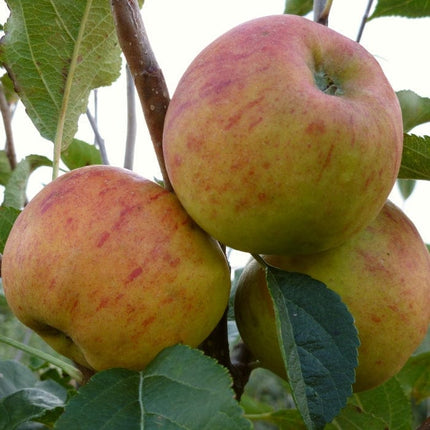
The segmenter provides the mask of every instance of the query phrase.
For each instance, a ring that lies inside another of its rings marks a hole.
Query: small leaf
[[[6,242],[13,225],[16,219],[20,213],[20,210],[12,207],[7,207],[1,206],[0,209],[0,253],[3,253]]]
[[[29,177],[36,168],[43,166],[52,166],[52,162],[46,157],[38,155],[29,155],[20,162],[19,162],[15,169],[12,173],[4,191],[4,198],[3,205],[18,209],[22,209],[24,207],[26,200],[26,190]]]
[[[0,430],[11,430],[17,428],[19,424],[35,421],[52,425],[58,418],[62,412],[64,407],[64,402],[55,395],[41,389],[35,388],[24,388],[0,400]]]
[[[5,361],[0,361],[0,430],[11,430],[16,428],[21,424],[31,421],[35,421],[52,425],[63,411],[65,401],[67,397],[67,391],[61,386],[53,381],[39,381],[33,373],[25,366],[15,361],[7,360]]]
[[[313,0],[286,0],[285,8],[284,10],[284,14],[306,15],[308,13],[312,11],[313,7]]]
[[[332,423],[326,426],[325,430],[353,429],[356,430],[388,430],[387,424],[381,419],[362,409],[361,407],[350,404],[349,403]]]
[[[430,3],[426,0],[379,0],[371,17],[369,18],[371,19],[384,16],[402,16],[412,18],[416,18],[421,17],[430,16]]]
[[[243,417],[243,412],[238,403],[234,400],[231,388],[231,381],[226,370],[201,352],[183,345],[179,345],[164,349],[144,371],[138,372],[122,369],[113,369],[97,373],[91,379],[68,404],[64,413],[57,423],[55,428],[61,430],[96,430],[100,429],[107,430],[164,429],[213,430],[251,430],[251,423]]]
[[[402,160],[398,178],[403,179],[413,179],[430,180],[430,136],[425,136],[421,137],[416,135],[404,134],[404,140]]]
[[[77,139],[73,139],[72,143],[66,150],[62,152],[61,156],[62,160],[67,167],[71,170],[81,167],[98,164],[102,164],[102,160],[100,152],[96,147],[85,142]]]
[[[398,375],[398,378],[407,393],[413,396],[414,400],[419,403],[430,396],[430,352],[425,352],[410,358]]]
[[[397,91],[397,95],[401,106],[403,122],[404,132],[408,132],[417,126],[430,121],[430,98],[422,97],[410,90]]]
[[[411,179],[398,179],[397,182],[396,182],[403,199],[406,200],[410,197],[414,190],[416,185],[416,181]]]
[[[9,179],[12,172],[8,158],[5,151],[4,150],[0,150],[0,185],[6,185]]]
[[[0,361],[0,399],[1,399],[23,388],[31,387],[36,384],[37,379],[31,370],[27,367],[18,362],[10,360]]]
[[[278,334],[278,338],[287,372],[297,407],[309,429],[321,429],[335,417],[346,404],[348,398],[352,393],[352,385],[355,379],[355,369],[357,365],[357,350],[359,343],[357,331],[353,323],[353,319],[346,306],[342,303],[338,294],[327,288],[323,283],[303,274],[286,272],[267,265],[266,276],[268,285],[274,304]]]
[[[412,427],[412,421],[411,404],[409,400],[396,377],[393,377],[385,383],[374,389],[355,394],[352,398],[350,403],[360,408],[364,411],[382,419],[390,430],[410,430]]]
[[[277,426],[277,429],[282,430],[306,430],[306,427],[300,414],[296,409],[287,409],[283,410],[278,410],[278,411],[262,415],[258,420],[258,416],[253,417],[253,421],[260,420],[272,423]]]
[[[29,116],[43,137],[52,141],[59,140],[64,150],[70,144],[77,130],[79,116],[86,111],[90,91],[94,88],[111,84],[120,74],[121,58],[109,2],[104,0],[81,0],[72,2],[65,0],[6,0],[11,12],[5,27],[5,35],[2,41],[2,58]],[[57,137],[57,131],[62,131],[61,136]]]

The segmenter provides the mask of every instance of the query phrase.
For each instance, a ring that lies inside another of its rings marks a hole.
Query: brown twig
[[[132,74],[148,128],[154,147],[162,175],[165,188],[171,191],[173,189],[170,182],[165,165],[162,147],[162,138],[165,115],[169,101],[169,96],[167,87],[164,77],[151,48],[141,15],[137,0],[111,0],[111,6],[120,45]]]
[[[0,82],[0,108],[4,126],[6,138],[6,143],[5,148],[11,169],[14,170],[17,164],[14,143],[12,128],[11,123],[11,117],[10,106],[7,100],[4,91],[3,86]]]
[[[425,422],[421,424],[421,426],[416,430],[430,430],[430,417],[428,417],[425,421]]]
[[[227,309],[223,316],[215,328],[205,341],[200,345],[200,349],[207,355],[215,359],[222,365],[228,369],[233,379],[233,389],[237,400],[240,400],[245,386],[248,381],[251,372],[253,368],[252,363],[255,362],[245,344],[241,343],[235,347],[232,359],[230,359],[230,355],[228,337],[228,328]]]

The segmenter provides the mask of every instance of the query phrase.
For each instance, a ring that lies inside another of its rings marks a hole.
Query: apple
[[[335,247],[365,227],[380,211],[396,180],[401,158],[403,137],[402,117],[398,99],[375,58],[357,43],[324,26],[299,16],[278,15],[258,18],[233,28],[206,47],[191,63],[178,84],[167,111],[163,139],[164,154],[168,173],[176,194],[187,211],[200,226],[216,239],[230,247],[253,253],[313,253]]]
[[[311,255],[291,256],[265,256],[264,260],[270,265],[289,271],[304,273],[325,283],[327,287],[338,293],[354,318],[361,344],[358,350],[359,365],[356,370],[356,380],[353,391],[360,391],[376,387],[397,373],[424,338],[430,323],[430,259],[428,251],[415,227],[402,211],[388,201],[376,219],[357,235],[337,248]],[[273,306],[266,283],[264,269],[254,260],[250,260],[241,276],[235,297],[235,312],[238,328],[243,340],[261,364],[282,377],[286,375],[276,334]]]
[[[21,321],[40,335],[49,345],[81,366],[98,371],[109,368],[120,367],[138,370],[143,369],[163,348],[180,342],[196,347],[209,335],[225,311],[229,299],[230,279],[228,264],[219,244],[198,227],[184,210],[174,195],[157,184],[125,169],[106,166],[90,166],[74,170],[61,176],[49,184],[29,202],[16,221],[5,246],[2,265],[3,282],[6,298],[12,310]]]

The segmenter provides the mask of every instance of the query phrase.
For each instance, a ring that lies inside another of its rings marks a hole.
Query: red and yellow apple
[[[17,317],[36,332],[58,352],[72,359],[81,366],[97,370],[115,367],[142,369],[165,347],[178,343],[197,346],[209,335],[223,314],[229,300],[230,280],[228,264],[220,246],[196,225],[182,207],[175,196],[158,185],[127,170],[109,166],[91,166],[71,171],[47,185],[25,208],[16,221],[5,246],[2,265],[3,284],[8,303]]]
[[[430,260],[429,253],[415,227],[402,211],[388,201],[382,211],[374,221],[357,235],[337,248],[317,254],[297,256],[265,256],[264,260],[269,264],[284,270],[305,273],[325,283],[327,287],[338,293],[354,318],[361,344],[358,350],[358,363],[354,391],[362,391],[379,385],[398,372],[423,339],[430,324]],[[235,298],[235,312],[238,328],[243,340],[261,364],[282,377],[286,376],[277,338],[272,300],[267,287],[264,269],[254,260],[250,260],[240,278]]]
[[[164,152],[168,173],[176,194],[186,210],[202,228],[219,241],[233,248],[254,253],[314,253],[337,246],[366,226],[380,211],[396,179],[401,158],[403,137],[401,110],[396,95],[376,59],[359,44],[324,26],[298,16],[280,15],[258,18],[238,26],[221,36],[202,51],[188,67],[177,86],[167,111],[164,132]]]

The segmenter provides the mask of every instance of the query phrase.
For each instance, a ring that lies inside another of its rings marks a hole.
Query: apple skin
[[[187,211],[204,230],[227,246],[252,253],[284,254],[313,253],[337,246],[367,225],[380,211],[394,184],[400,164],[403,140],[402,118],[398,99],[375,58],[357,43],[324,26],[299,16],[275,15],[256,19],[237,26],[214,41],[197,56],[185,72],[174,93],[167,111],[163,140],[164,154],[168,173],[176,194]],[[330,79],[333,83],[327,92],[321,91]]]
[[[338,248],[312,255],[292,256],[264,256],[265,261],[270,265],[289,271],[305,273],[323,282],[331,289],[338,293],[353,315],[361,343],[359,350],[359,364],[356,370],[356,381],[353,391],[363,391],[377,386],[396,374],[425,337],[430,321],[430,259],[428,251],[412,222],[392,202],[387,202],[380,214],[368,227]],[[262,365],[282,377],[286,376],[276,335],[272,301],[267,288],[264,270],[255,260],[250,260],[240,278],[235,298],[235,312],[238,328],[243,340]]]
[[[82,366],[96,370],[118,367],[141,370],[164,348],[179,342],[197,347],[213,330],[226,308],[229,299],[230,277],[227,261],[218,243],[199,228],[183,209],[175,196],[158,185],[127,170],[108,166],[89,166],[69,172],[47,185],[25,208],[16,221],[5,246],[2,265],[3,282],[6,298],[12,310],[19,319],[36,332],[57,351]]]

